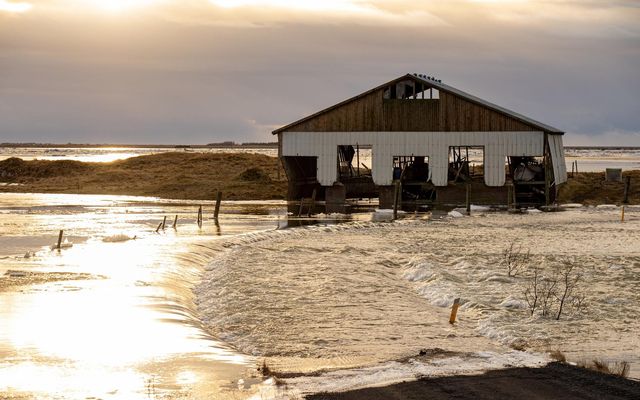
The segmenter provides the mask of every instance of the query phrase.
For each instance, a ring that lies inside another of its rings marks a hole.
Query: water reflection
[[[285,202],[224,202],[219,220],[212,219],[214,201],[175,201],[136,197],[12,194],[0,194],[0,320],[0,397],[28,395],[38,398],[81,398],[128,399],[180,394],[190,398],[246,398],[253,393],[252,385],[260,381],[254,375],[255,359],[239,353],[207,333],[197,315],[191,286],[199,280],[202,269],[223,249],[221,238],[262,230],[282,229],[319,223],[330,224],[371,218],[369,214],[298,217],[288,214]],[[38,285],[28,281],[12,286],[5,284],[2,277],[7,270],[38,272]],[[73,246],[59,251],[50,249],[61,228]],[[84,274],[95,279],[65,280],[54,279],[53,273]],[[204,207],[204,223],[201,229],[195,222],[199,205]],[[155,230],[167,215],[166,229]],[[171,228],[177,215],[177,229]]]

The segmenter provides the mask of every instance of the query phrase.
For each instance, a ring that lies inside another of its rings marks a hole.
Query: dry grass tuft
[[[603,360],[599,359],[595,359],[590,362],[582,361],[577,364],[579,367],[588,369],[596,371],[601,373],[627,378],[629,374],[630,370],[630,366],[629,362],[625,361],[620,361],[610,362]]]
[[[579,203],[588,205],[607,204],[619,204],[623,201],[624,187],[624,182],[605,182],[605,172],[594,173],[589,172],[585,173],[578,173],[573,178],[569,177],[568,181],[560,187],[558,203]],[[631,176],[631,186],[629,194],[629,204],[640,204],[640,171],[623,171],[623,181],[625,180],[627,176]]]
[[[566,358],[565,354],[558,350],[554,350],[549,353],[550,357],[555,361],[559,362],[564,363],[566,362]]]
[[[217,153],[213,154],[173,152],[142,156],[106,163],[88,163],[65,160],[50,161],[40,160],[26,161],[16,158],[0,161],[0,182],[21,184],[20,186],[0,187],[0,191],[51,193],[98,194],[149,196],[177,199],[200,200],[214,200],[218,191],[223,191],[223,200],[259,200],[284,199],[286,195],[287,183],[284,172],[277,158],[259,154],[231,153]]]

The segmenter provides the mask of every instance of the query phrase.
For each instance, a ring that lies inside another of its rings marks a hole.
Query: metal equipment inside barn
[[[278,136],[279,154],[289,181],[288,200],[298,200],[315,192],[326,201],[328,209],[339,210],[351,198],[380,198],[380,208],[391,208],[396,193],[400,193],[401,205],[408,208],[430,205],[460,205],[470,200],[473,204],[548,205],[555,200],[557,187],[567,179],[562,138],[562,131],[491,103],[421,74],[407,74],[352,98],[273,131]]]

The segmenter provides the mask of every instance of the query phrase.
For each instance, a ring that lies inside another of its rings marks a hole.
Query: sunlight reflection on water
[[[196,316],[191,287],[198,280],[201,270],[220,250],[220,237],[259,230],[273,229],[286,223],[286,210],[282,202],[225,203],[218,227],[208,218],[201,230],[195,223],[198,203],[209,209],[212,202],[184,202],[115,196],[97,196],[2,194],[0,198],[0,245],[0,277],[8,270],[28,271],[40,279],[35,285],[8,284],[0,280],[0,391],[12,395],[33,394],[38,398],[145,398],[163,392],[185,393],[194,398],[245,398],[252,390],[237,387],[239,378],[251,383],[259,382],[253,375],[254,358],[238,353],[205,332]],[[48,248],[56,242],[58,229],[62,229],[74,246],[60,251]],[[96,279],[63,280],[50,279],[52,272],[74,274],[84,273]],[[155,234],[155,229],[165,214],[170,221],[166,230]],[[177,231],[170,228],[174,214],[179,216]],[[104,242],[110,236],[122,241]],[[250,215],[244,213],[256,210],[261,212]]]

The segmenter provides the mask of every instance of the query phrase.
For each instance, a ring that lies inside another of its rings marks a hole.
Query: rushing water
[[[545,352],[559,349],[573,361],[599,359],[631,362],[631,377],[640,378],[640,312],[638,308],[640,280],[640,207],[627,207],[625,223],[620,222],[621,209],[615,207],[575,208],[555,213],[530,212],[522,215],[490,212],[476,207],[472,217],[432,219],[417,214],[395,223],[356,223],[345,226],[309,227],[292,231],[269,232],[240,241],[208,266],[203,281],[197,288],[198,307],[210,331],[246,353],[265,357],[273,368],[290,373],[368,365],[415,355],[422,348],[440,347],[449,350],[504,351],[509,347]],[[538,309],[532,317],[523,294],[531,280],[531,270],[522,270],[508,277],[502,254],[512,241],[531,253],[530,266],[540,266],[548,279],[570,261],[581,281],[573,295],[583,298],[583,305],[566,304],[560,320],[554,318],[559,302],[554,299],[553,316],[542,317]],[[455,297],[460,297],[462,305],[456,327],[447,324],[449,310]],[[376,370],[377,378],[384,379],[383,371]],[[414,369],[401,379],[414,377]]]
[[[631,376],[640,378],[639,310],[640,224],[639,208],[627,208],[627,222],[619,223],[620,208],[578,208],[559,213],[514,215],[475,210],[471,218],[435,218],[429,214],[403,214],[404,219],[390,225],[388,212],[297,219],[288,216],[284,202],[224,202],[219,223],[211,219],[213,203],[118,196],[0,194],[0,397],[59,399],[148,399],[169,398],[218,399],[272,398],[255,367],[264,360],[276,371],[316,374],[287,380],[294,396],[320,390],[335,390],[407,379],[423,374],[464,373],[511,365],[535,366],[546,361],[538,355],[511,351],[509,346],[541,352],[559,348],[573,360],[590,357],[632,362]],[[529,315],[523,295],[528,276],[507,277],[500,263],[501,252],[512,239],[531,250],[533,261],[553,270],[568,259],[579,265],[587,307],[579,313],[567,312],[561,321]],[[166,150],[150,149],[0,149],[0,159],[10,156],[53,159],[67,158],[103,162]],[[575,156],[582,171],[607,167],[639,168],[638,151],[567,152],[569,166]],[[437,347],[476,355],[428,364],[406,359],[421,349]],[[457,325],[448,325],[448,310],[455,296],[463,302]],[[198,205],[204,204],[205,220],[201,229],[195,224]],[[61,250],[50,249],[62,228],[65,240]],[[275,156],[275,149],[247,149]],[[166,229],[155,230],[167,215]],[[360,161],[371,162],[365,151]],[[177,230],[171,227],[177,214]]]
[[[255,359],[239,352],[203,329],[193,302],[192,286],[199,278],[203,267],[222,251],[222,243],[230,236],[285,227],[291,223],[282,202],[225,202],[217,225],[207,214],[212,212],[212,203],[204,202],[205,220],[201,229],[194,223],[199,203],[119,196],[1,194],[0,199],[0,361],[0,395],[71,399],[92,397],[108,399],[163,398],[247,398],[253,391],[252,386],[260,381],[255,374]],[[57,240],[59,229],[64,229],[63,250],[50,250]],[[169,217],[165,230],[154,232],[165,215]],[[171,228],[175,214],[178,218],[177,230]]]

